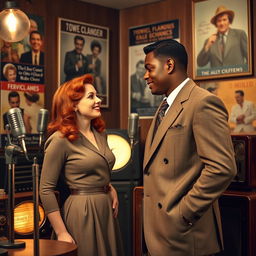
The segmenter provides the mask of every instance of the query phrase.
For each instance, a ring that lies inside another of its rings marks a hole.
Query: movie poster
[[[146,118],[153,117],[163,98],[162,94],[161,96],[152,95],[150,90],[146,84],[146,82],[143,77],[144,77],[145,71],[144,63],[145,55],[143,51],[143,47],[149,44],[159,40],[170,39],[174,39],[179,41],[179,20],[173,20],[164,22],[135,27],[129,29],[129,97],[129,113],[138,113],[140,118]]]
[[[230,130],[232,133],[247,134],[256,134],[256,79],[237,79],[229,81],[224,81],[208,82],[200,83],[200,87],[204,88],[221,98],[225,105],[228,111],[229,115],[229,120]]]
[[[76,21],[59,18],[59,55],[58,59],[59,85],[74,78],[82,75],[88,73],[92,74],[94,78],[94,85],[97,92],[102,101],[101,107],[108,107],[109,103],[109,69],[108,71],[109,63],[109,29],[101,26],[84,23]]]
[[[39,136],[33,136],[38,133],[37,131],[37,122],[39,110],[44,107],[44,94],[45,90],[44,71],[45,56],[44,51],[44,23],[42,17],[34,15],[28,15],[31,23],[29,35],[27,35],[22,41],[11,43],[0,39],[1,64],[0,83],[1,113],[0,130],[0,134],[6,134],[5,126],[8,122],[7,117],[7,111],[11,108],[17,107],[21,109],[26,131],[27,138],[36,138]],[[6,140],[6,136],[2,136],[2,144]]]

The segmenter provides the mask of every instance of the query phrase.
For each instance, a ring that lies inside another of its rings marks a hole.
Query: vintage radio
[[[142,159],[140,156],[139,144],[137,141],[131,150],[130,142],[127,130],[109,129],[107,130],[108,140],[108,144],[110,148],[115,156],[116,160],[113,169],[111,179],[113,181],[118,181],[139,180],[142,178]]]
[[[256,256],[256,242],[255,244],[256,237],[256,192],[238,191],[227,191],[220,197],[219,202],[222,220],[223,235],[224,243],[224,251],[223,251],[215,256]]]
[[[234,148],[235,153],[235,157],[237,168],[237,174],[234,179],[230,186],[230,188],[255,188],[256,186],[256,135],[249,135],[235,134],[237,135],[232,135],[232,140]]]
[[[15,238],[33,238],[34,223],[33,222],[33,192],[21,192],[15,194],[14,218],[14,232]],[[7,224],[8,216],[8,211],[7,213],[8,205],[8,199],[7,195],[0,195],[0,240],[6,239],[8,235],[8,222]],[[39,232],[40,238],[50,238],[52,230],[49,222],[46,217],[44,210],[41,204],[39,204]],[[58,198],[58,193],[56,192],[57,200]]]

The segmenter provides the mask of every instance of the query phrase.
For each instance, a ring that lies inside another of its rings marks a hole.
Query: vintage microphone
[[[18,139],[26,158],[29,162],[29,160],[25,143],[25,137],[26,131],[22,115],[20,108],[11,108],[7,113],[7,118],[11,129],[11,133],[14,137]]]
[[[38,162],[37,157],[34,157],[32,167],[33,184],[33,188],[34,214],[34,221],[33,219],[34,225],[33,239],[34,245],[34,256],[39,256],[40,252],[39,247],[39,166]],[[39,154],[41,150],[40,151],[43,142],[44,134],[47,128],[49,113],[47,109],[40,109],[38,115],[37,130],[39,134]]]
[[[48,121],[49,115],[49,111],[46,109],[40,109],[38,115],[37,130],[39,134],[39,149],[42,145],[43,140],[44,136],[45,131],[46,132]]]
[[[21,145],[21,148],[13,144],[12,144],[9,133],[7,135],[7,144],[5,147],[5,159],[7,167],[8,173],[8,241],[0,241],[0,247],[5,248],[13,249],[14,248],[25,248],[25,242],[19,241],[14,241],[14,210],[15,178],[15,165],[17,162],[17,155],[23,152],[28,160],[26,147],[25,142],[25,128],[22,116],[21,110],[18,108],[11,108],[7,113],[7,117],[9,124],[5,126],[7,131],[11,129],[11,132],[14,137],[17,137]]]
[[[139,125],[138,127],[139,115],[136,113],[131,113],[128,118],[128,136],[130,140],[130,144],[132,149],[133,149],[133,146],[137,143],[138,139],[138,135]]]

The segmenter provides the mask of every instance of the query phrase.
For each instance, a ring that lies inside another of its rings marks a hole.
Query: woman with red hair
[[[78,256],[123,256],[123,248],[117,219],[118,209],[118,200],[116,191],[110,183],[110,177],[115,158],[108,146],[105,132],[105,124],[101,117],[100,106],[102,101],[97,96],[96,91],[92,84],[94,78],[90,75],[86,75],[76,78],[65,83],[57,90],[53,98],[52,113],[52,120],[49,125],[48,129],[50,136],[45,144],[45,153],[40,182],[40,195],[44,208],[56,234],[58,240],[67,242],[76,243],[78,247]],[[64,176],[65,181],[70,191],[70,195],[65,202],[61,213],[54,192],[55,188],[60,176]]]

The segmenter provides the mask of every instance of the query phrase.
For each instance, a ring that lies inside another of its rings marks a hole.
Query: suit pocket
[[[185,126],[184,126],[180,124],[175,124],[177,125],[173,125],[169,127],[167,133],[172,136],[173,135],[183,134],[185,131]]]
[[[177,204],[169,211],[168,212],[162,208],[160,211],[162,211],[162,215],[163,214],[169,219],[169,223],[172,225],[172,229],[177,230],[175,231],[180,232],[180,234],[185,235],[190,232],[191,226],[187,225],[183,219],[182,212],[181,214],[180,204]]]

